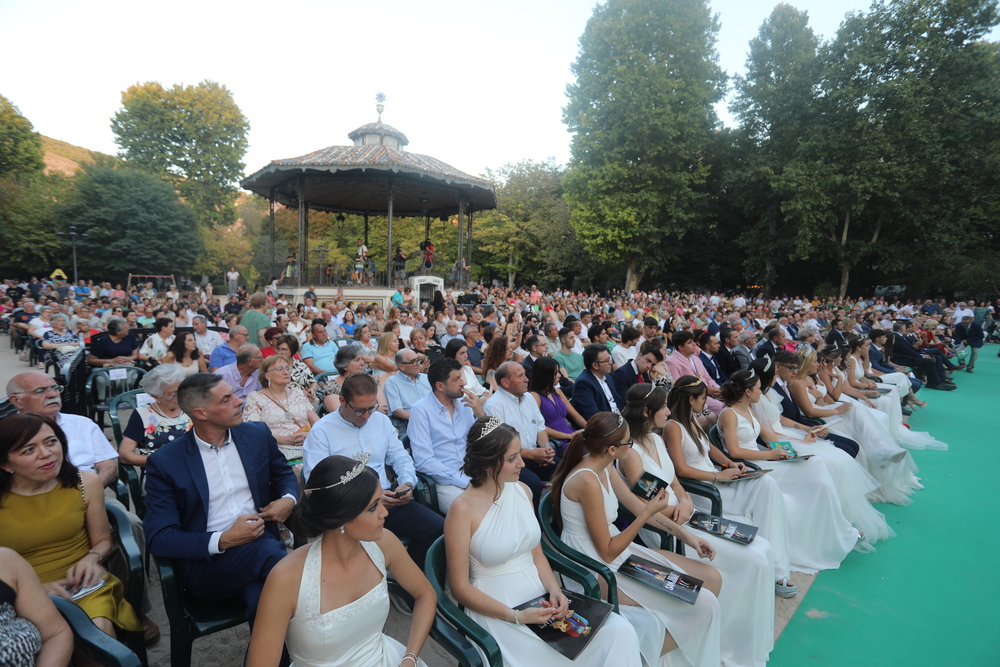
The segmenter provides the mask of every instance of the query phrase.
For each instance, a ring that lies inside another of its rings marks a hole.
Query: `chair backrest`
[[[87,380],[88,392],[88,398],[94,406],[107,405],[110,400],[119,395],[138,388],[138,384],[146,371],[138,367],[131,366],[127,367],[114,367],[95,369]]]
[[[120,447],[123,438],[123,434],[119,412],[125,410],[133,410],[139,405],[139,397],[147,395],[144,389],[134,389],[113,397],[108,401],[110,419],[117,447]]]
[[[331,371],[329,372],[324,372],[320,373],[315,376],[315,381],[318,385],[316,393],[320,403],[322,403],[327,394],[325,386],[329,378],[336,376],[339,372],[335,371]]]
[[[339,337],[341,338],[334,338],[333,341],[336,344],[338,348],[342,348],[352,344],[357,343],[357,341],[353,338]]]
[[[744,463],[749,468],[753,470],[760,470],[759,466],[753,462],[737,458],[732,456],[727,449],[723,435],[716,424],[712,426],[709,432],[710,441],[730,459],[734,461],[739,461]]]
[[[97,628],[84,610],[75,603],[57,596],[51,596],[53,603],[70,627],[74,636],[74,646],[97,664],[107,667],[141,667],[141,660],[122,643]]]

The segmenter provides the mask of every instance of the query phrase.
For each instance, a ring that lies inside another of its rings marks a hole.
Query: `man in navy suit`
[[[715,382],[720,386],[730,378],[722,370],[717,358],[721,345],[718,337],[710,333],[706,332],[700,336],[699,341],[700,350],[699,355],[704,365],[706,370]]]
[[[627,400],[627,392],[634,384],[651,382],[648,372],[650,368],[663,361],[663,353],[657,345],[647,341],[642,346],[636,358],[626,363],[612,373],[612,383],[619,396]]]
[[[786,350],[778,350],[770,361],[775,365],[776,379],[774,385],[770,390],[775,392],[781,397],[782,417],[803,425],[804,430],[812,430],[816,426],[808,422],[791,396],[788,385],[798,371],[800,366],[798,359],[794,354]],[[829,440],[837,447],[856,458],[860,450],[860,445],[851,439],[831,433],[826,428],[816,433],[817,437]],[[762,368],[767,362],[755,361],[753,365],[755,369]]]
[[[954,383],[947,379],[945,368],[942,361],[938,358],[922,354],[905,336],[907,322],[898,321],[893,324],[892,362],[898,364],[921,370],[926,374],[928,388],[937,390],[950,391],[956,389]]]
[[[611,369],[611,355],[605,345],[592,344],[585,347],[583,355],[585,369],[576,380],[571,401],[584,420],[588,420],[595,414],[602,411],[619,411],[625,407],[625,402],[615,388],[609,377]]]
[[[267,573],[288,553],[278,534],[278,523],[286,521],[296,502],[299,490],[295,476],[265,423],[242,423],[242,401],[234,395],[232,388],[216,374],[198,373],[184,379],[178,390],[178,404],[193,422],[193,428],[149,457],[146,467],[146,513],[144,520],[148,550],[154,555],[174,559],[183,586],[194,597],[216,600],[240,596],[247,606],[246,617],[252,624]]]
[[[780,326],[774,325],[773,327],[764,330],[764,338],[757,346],[754,351],[756,358],[767,357],[773,357],[776,351],[782,348],[785,342],[785,332]]]

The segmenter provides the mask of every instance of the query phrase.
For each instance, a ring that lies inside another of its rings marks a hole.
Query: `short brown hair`
[[[267,378],[267,374],[271,369],[275,365],[280,361],[285,363],[291,368],[293,364],[289,359],[282,355],[275,354],[264,359],[259,370],[258,376],[260,384],[263,388],[267,388],[271,382]]]

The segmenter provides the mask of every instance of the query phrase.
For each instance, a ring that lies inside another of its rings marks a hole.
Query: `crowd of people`
[[[248,665],[417,665],[435,615],[436,597],[423,571],[426,553],[443,536],[450,593],[495,639],[507,664],[569,664],[524,625],[548,623],[568,615],[568,600],[541,549],[538,509],[547,492],[565,544],[615,570],[632,556],[704,581],[693,606],[619,575],[619,610],[604,623],[575,663],[645,665],[761,665],[773,647],[774,597],[798,594],[790,574],[837,568],[850,552],[868,553],[894,533],[873,503],[908,504],[921,486],[910,449],[947,449],[947,444],[911,425],[929,390],[955,391],[958,371],[972,373],[986,340],[999,336],[1000,301],[958,303],[652,292],[594,294],[475,288],[458,299],[449,290],[422,304],[402,287],[384,304],[349,302],[341,292],[322,300],[311,286],[299,299],[271,290],[247,294],[234,267],[222,300],[208,287],[185,292],[101,285],[5,281],[0,317],[20,347],[35,345],[37,364],[9,381],[6,395],[15,411],[0,427],[0,597],[26,622],[9,631],[0,615],[0,663],[9,664],[4,651],[22,650],[25,664],[65,665],[73,640],[43,593],[69,598],[98,585],[77,601],[102,631],[158,633],[143,609],[133,609],[107,565],[111,535],[102,502],[122,463],[141,471],[145,516],[129,515],[140,543],[152,555],[171,558],[188,593],[208,599],[242,598],[252,631]],[[65,367],[81,353],[90,368],[141,367],[146,400],[133,409],[116,449],[93,420],[61,412],[60,384],[42,369]],[[723,517],[758,527],[754,541],[746,546],[690,528],[689,518],[714,506],[681,480],[715,487]],[[390,602],[413,616],[408,641],[402,645],[381,633]],[[662,481],[662,489],[647,500],[632,491],[645,475]],[[662,548],[664,532],[687,547],[685,556]],[[518,610],[520,603],[547,593],[544,606]],[[620,507],[635,519],[619,522]]]

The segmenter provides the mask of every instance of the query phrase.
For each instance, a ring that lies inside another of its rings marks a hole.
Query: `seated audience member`
[[[152,360],[158,362],[162,360],[174,338],[174,320],[165,317],[161,317],[156,319],[153,325],[154,333],[148,336],[140,347],[139,352],[139,360],[144,361]]]
[[[884,374],[901,373],[907,376],[911,388],[910,403],[921,408],[926,407],[926,402],[918,400],[914,394],[923,387],[923,382],[910,373],[903,367],[894,365],[886,360],[891,356],[887,351],[889,338],[891,333],[881,329],[872,329],[868,336],[872,343],[868,351],[868,355],[871,368],[875,374]]]
[[[410,333],[409,338],[411,343],[410,348],[419,355],[428,359],[428,364],[443,357],[443,352],[440,347],[428,345],[427,331],[422,327],[414,327]]]
[[[733,356],[739,364],[738,370],[748,370],[751,363],[757,358],[754,349],[757,338],[756,332],[750,329],[744,329],[738,335],[739,344],[731,350]]]
[[[197,346],[195,335],[191,332],[183,331],[175,336],[166,353],[161,360],[161,364],[170,364],[179,366],[186,377],[198,372],[208,372],[208,362]]]
[[[107,322],[107,335],[100,337],[93,341],[87,361],[89,365],[97,367],[132,365],[137,359],[139,343],[135,335],[129,331],[126,320],[119,318],[113,318]]]
[[[284,334],[284,330],[278,326],[274,326],[265,330],[264,336],[264,340],[267,346],[261,349],[262,355],[265,359],[278,353],[276,352],[274,346],[274,340],[280,335]],[[283,314],[281,317],[285,317]]]
[[[436,483],[439,508],[446,514],[453,501],[468,486],[469,478],[461,472],[467,434],[475,420],[485,414],[481,400],[463,387],[464,380],[461,363],[453,359],[443,359],[431,364],[427,375],[432,391],[414,404],[411,412],[407,431],[416,470],[433,478]]]
[[[92,337],[96,334],[101,332],[101,329],[97,328],[91,326],[90,322],[82,318],[75,318],[70,323],[70,328],[74,334],[78,337],[82,335],[84,344],[86,345],[90,345],[92,341]]]
[[[471,367],[476,374],[480,376],[484,375],[482,370],[483,354],[478,344],[482,342],[481,334],[479,325],[470,323],[465,325],[462,330],[466,345]]]
[[[226,381],[216,374],[199,373],[183,380],[178,391],[178,405],[193,421],[193,428],[146,460],[146,537],[150,554],[173,559],[182,588],[195,598],[220,600],[239,595],[246,606],[246,617],[253,625],[260,593],[270,570],[288,553],[278,534],[278,523],[285,522],[295,505],[299,491],[296,478],[265,424],[242,421],[243,402]]]
[[[308,548],[296,550],[275,567],[269,576],[261,596],[258,618],[248,651],[248,667],[273,667],[279,664],[283,641],[295,665],[347,664],[425,666],[417,657],[435,620],[436,595],[420,568],[410,559],[399,539],[381,526],[388,510],[378,501],[383,497],[379,476],[365,465],[364,455],[355,457],[331,456],[320,462],[308,479],[305,494],[290,519],[296,533],[313,541]],[[416,600],[406,647],[383,634],[389,607],[387,573]],[[299,602],[307,596],[316,601],[307,608]]]
[[[970,315],[964,315],[954,331],[954,341],[956,345],[963,344],[970,350],[969,358],[966,364],[966,372],[972,373],[980,351],[985,341],[985,334],[981,324],[974,321],[974,317]]]
[[[300,388],[291,384],[290,365],[286,357],[279,355],[273,355],[262,362],[259,373],[261,389],[252,393],[247,397],[243,415],[246,422],[263,422],[267,425],[281,452],[297,474],[301,474],[302,447],[309,429],[320,419],[305,394]]]
[[[397,372],[398,369],[394,361],[396,353],[401,349],[398,335],[390,331],[381,334],[374,359],[373,368],[374,366],[373,376],[381,382],[389,376]]]
[[[786,340],[784,330],[776,324],[764,330],[764,339],[755,347],[755,358],[768,357],[772,357],[776,351],[784,347]]]
[[[557,383],[559,377],[559,363],[553,358],[541,356],[536,363],[538,374],[533,374],[529,382],[528,389],[544,420],[549,441],[560,455],[576,431],[570,423],[569,418],[581,428],[586,423],[569,401]]]
[[[123,432],[123,437],[118,453],[123,464],[144,467],[148,456],[161,447],[177,439],[191,428],[192,423],[190,419],[180,408],[177,401],[177,394],[180,383],[186,376],[183,370],[176,364],[164,364],[156,367],[144,375],[140,382],[140,387],[155,401],[138,406],[134,409]]]
[[[590,344],[584,350],[583,358],[585,369],[576,380],[571,402],[585,421],[598,412],[617,412],[624,407],[625,402],[610,379],[611,363],[611,356],[606,347],[600,344]]]
[[[628,361],[611,374],[612,381],[619,397],[627,396],[628,389],[635,384],[652,382],[649,370],[664,360],[663,354],[659,346],[651,341],[643,344],[639,355]]]
[[[317,375],[324,372],[330,372],[334,370],[333,361],[338,349],[338,345],[328,338],[326,325],[317,319],[311,326],[311,339],[301,347],[300,356],[311,372]]]
[[[291,384],[302,390],[310,401],[315,400],[317,388],[314,375],[304,363],[298,358],[299,344],[298,338],[292,334],[285,334],[275,338],[275,350],[291,362]]]
[[[701,335],[699,339],[699,345],[700,349],[699,356],[712,379],[719,385],[728,380],[728,375],[723,371],[718,359],[720,350],[722,346],[717,336],[706,332]]]
[[[50,416],[37,413],[22,413],[5,418],[0,429],[0,469],[6,474],[0,475],[0,545],[18,553],[29,562],[49,594],[69,599],[77,592],[104,580],[105,585],[75,601],[103,632],[115,637],[116,628],[137,632],[143,627],[135,611],[124,598],[124,587],[121,581],[106,571],[102,565],[112,554],[113,547],[101,480],[93,473],[80,471],[69,462],[66,434]]]
[[[208,321],[204,315],[195,315],[192,319],[192,324],[198,348],[206,359],[210,359],[212,354],[218,346],[225,344],[219,332],[208,330]]]
[[[512,352],[509,345],[508,339],[502,334],[497,334],[492,337],[489,346],[484,354],[481,367],[483,372],[483,375],[491,391],[495,392],[497,387],[495,377],[495,371],[501,364],[512,359]]]
[[[0,547],[0,608],[4,609],[3,619],[0,623],[0,656],[6,665],[13,667],[67,667],[73,652],[74,638],[72,631],[49,597],[37,574],[29,563],[15,551]]]
[[[561,348],[559,337],[560,326],[554,322],[548,320],[542,327],[542,332],[546,340],[548,351],[548,356],[554,356]]]
[[[831,322],[829,331],[826,336],[824,341],[827,346],[831,346],[839,348],[847,348],[847,343],[844,328],[844,321],[840,318],[834,318]]]
[[[498,390],[484,405],[485,414],[495,415],[518,431],[521,439],[521,455],[526,463],[519,479],[531,489],[536,505],[540,497],[543,480],[549,480],[558,462],[555,450],[550,446],[545,423],[538,406],[527,391],[528,382],[522,366],[514,362],[506,362],[497,369],[496,375]]]
[[[611,351],[614,364],[619,369],[638,356],[641,334],[639,330],[631,326],[625,326],[621,332],[621,343]]]
[[[431,388],[426,375],[423,371],[427,368],[427,358],[410,349],[398,350],[395,356],[395,364],[400,371],[387,379],[384,384],[384,390],[389,410],[389,414],[401,437],[406,431],[406,425],[409,421],[411,408],[416,402],[431,392]]]
[[[708,373],[702,361],[698,355],[699,348],[691,331],[680,331],[673,334],[673,339],[676,351],[666,359],[666,363],[673,377],[677,378],[687,375],[693,375],[702,379],[708,387],[708,398],[706,404],[707,408],[716,418],[725,406],[718,398],[720,394],[719,386]],[[711,424],[715,424],[715,419],[709,418]]]
[[[464,383],[464,388],[484,400],[490,397],[493,393],[484,386],[474,372],[468,359],[468,351],[463,338],[459,337],[448,342],[444,349],[444,358],[452,358],[457,360],[462,367]]]
[[[534,334],[527,337],[524,342],[524,348],[528,353],[521,363],[530,382],[532,376],[533,366],[539,358],[547,356],[548,350],[548,343],[543,335]]]
[[[733,354],[733,352],[739,345],[739,331],[726,325],[720,329],[719,338],[721,344],[715,358],[723,374],[727,377],[740,368],[739,362]]]
[[[445,347],[452,340],[459,339],[464,341],[464,337],[460,334],[460,325],[458,321],[454,320],[450,320],[446,323],[445,330],[445,334],[440,336],[440,344]]]
[[[566,372],[568,376],[574,383],[580,375],[585,369],[584,361],[582,355],[574,350],[578,342],[577,338],[572,329],[568,327],[564,327],[559,330],[558,336],[560,345],[559,350],[552,356],[558,361],[560,365]]]
[[[216,369],[215,373],[228,383],[234,395],[243,403],[249,394],[260,389],[259,373],[262,357],[259,349],[255,345],[246,344],[239,348],[235,362]]]
[[[334,363],[338,374],[327,378],[323,388],[325,395],[323,403],[327,413],[334,412],[340,408],[339,398],[344,381],[352,374],[364,372],[363,348],[357,344],[350,344],[339,349],[335,358]],[[380,412],[389,415],[389,404],[383,392],[383,387],[379,386],[377,397]]]
[[[413,540],[408,551],[415,562],[423,562],[428,548],[443,533],[443,518],[425,506],[413,502],[413,489],[417,481],[413,461],[404,448],[387,416],[378,411],[379,405],[377,398],[378,383],[365,373],[356,373],[347,377],[342,386],[338,409],[321,418],[308,433],[304,446],[303,479],[309,480],[312,470],[325,458],[332,455],[352,456],[359,452],[371,453],[367,463],[378,475],[383,492],[382,503],[389,511],[384,526],[400,537]],[[390,479],[390,468],[395,477]]]
[[[958,388],[947,379],[946,372],[941,360],[921,352],[906,338],[907,322],[903,321],[894,322],[891,347],[892,351],[892,362],[918,370],[926,375],[928,388],[937,390],[950,391]]]
[[[67,325],[67,316],[61,313],[56,313],[50,320],[51,328],[43,334],[41,345],[43,349],[50,350],[54,357],[56,371],[60,372],[64,365],[70,361],[79,350],[79,339],[76,332],[70,330]]]
[[[210,372],[214,372],[219,368],[234,363],[236,360],[237,350],[243,345],[247,344],[248,336],[246,328],[241,325],[235,324],[229,330],[228,337],[228,341],[223,344],[216,347],[211,356],[208,363]]]

